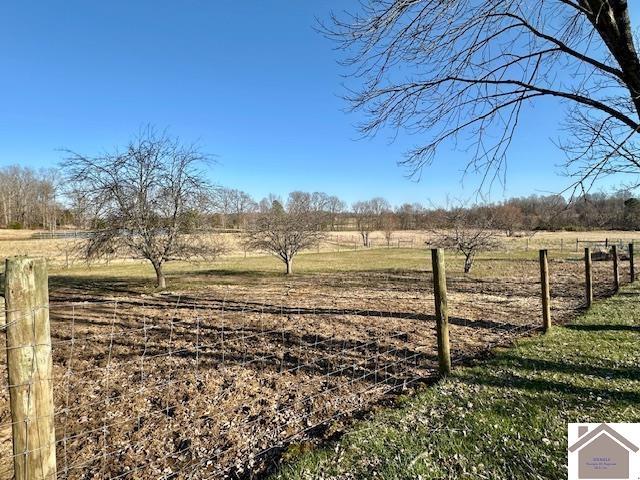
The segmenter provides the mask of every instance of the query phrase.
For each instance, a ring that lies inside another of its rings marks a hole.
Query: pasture
[[[282,456],[303,442],[316,442],[338,435],[349,420],[433,380],[437,365],[432,276],[429,252],[424,248],[327,249],[297,256],[294,276],[282,276],[282,265],[272,257],[229,255],[213,263],[169,263],[167,269],[169,290],[158,292],[153,289],[151,266],[135,261],[113,262],[108,265],[65,265],[54,260],[50,269],[50,312],[52,325],[53,371],[58,478],[246,478],[270,471]],[[470,274],[462,274],[462,258],[449,252],[446,259],[452,357],[455,364],[477,357],[492,347],[538,330],[541,324],[540,275],[537,252],[531,243],[528,251],[510,245],[523,239],[509,239],[502,250],[481,254]],[[572,320],[584,303],[584,268],[581,251],[550,251],[552,318],[557,323]],[[11,425],[4,358],[0,363],[0,480],[12,477]],[[611,262],[594,262],[594,288],[596,296],[607,296],[612,289]],[[628,282],[628,264],[622,261],[621,279]],[[544,239],[554,242],[562,238],[549,233]]]

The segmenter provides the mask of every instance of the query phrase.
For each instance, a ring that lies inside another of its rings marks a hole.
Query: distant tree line
[[[489,224],[510,236],[523,231],[550,230],[640,230],[640,200],[628,191],[622,190],[611,194],[603,193],[590,193],[570,201],[559,195],[534,195],[509,199],[503,202],[478,204],[464,207],[466,217],[473,223]],[[386,199],[379,197],[355,202],[350,206],[339,198],[320,192],[309,193],[296,191],[289,194],[297,201],[301,201],[320,216],[319,226],[325,231],[358,231],[364,244],[368,244],[370,232],[381,231],[388,237],[395,230],[424,230],[452,227],[451,212],[460,210],[460,206],[450,207],[431,207],[418,203],[405,203],[394,207]],[[273,195],[258,202],[245,192],[223,188],[217,190],[211,206],[210,223],[217,228],[245,229],[261,215],[278,197]]]
[[[640,230],[640,200],[628,191],[622,190],[614,193],[591,193],[570,201],[559,195],[517,197],[500,203],[482,204],[464,207],[470,219],[484,224],[489,217],[493,226],[510,236],[522,231],[549,230]],[[54,230],[61,227],[94,228],[95,218],[87,213],[86,197],[74,196],[74,192],[63,189],[62,177],[56,169],[37,170],[17,165],[0,168],[0,226],[4,228]],[[451,208],[437,208],[417,203],[405,203],[394,207],[385,198],[377,197],[348,204],[336,196],[320,192],[293,191],[287,201],[303,205],[318,216],[318,228],[324,231],[338,231],[349,230],[358,232],[365,246],[372,231],[382,231],[389,242],[394,230],[422,230],[451,227]],[[193,228],[211,228],[227,230],[246,230],[271,208],[274,200],[279,200],[282,205],[288,203],[273,195],[258,201],[245,191],[225,187],[213,187],[206,198],[198,199],[198,224]]]
[[[62,206],[58,201],[57,188],[57,172],[53,169],[36,170],[18,165],[10,165],[0,169],[0,224],[5,228],[19,229],[24,228],[39,228],[54,229],[59,225],[70,220],[65,218]]]

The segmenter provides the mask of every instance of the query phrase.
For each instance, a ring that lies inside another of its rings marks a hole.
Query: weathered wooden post
[[[45,260],[22,257],[6,259],[5,270],[5,294],[7,362],[13,442],[15,480],[56,479],[56,470],[53,393],[52,388],[52,361],[49,316],[47,271]]]
[[[579,240],[580,239],[576,238],[576,245],[575,250],[577,254],[579,247]]]
[[[628,248],[629,253],[630,275],[630,281],[632,284],[635,280],[635,275],[634,254],[634,245],[633,243],[629,243]]]
[[[560,250],[562,254],[564,250],[564,240],[565,239],[561,238]]]
[[[618,256],[617,245],[612,245],[611,249],[613,260],[613,277],[614,291],[618,292],[619,288],[619,267]]]
[[[545,248],[539,251],[540,261],[541,285],[543,320],[543,329],[546,333],[551,327],[550,299],[549,282],[548,257],[548,252]]]
[[[448,309],[447,301],[446,280],[446,276],[443,249],[432,249],[432,266],[433,274],[437,341],[438,348],[439,370],[440,374],[444,376],[449,375],[451,371],[451,362],[449,340]]]
[[[593,300],[592,272],[592,262],[590,248],[586,246],[585,251],[585,256],[584,260],[585,264],[585,286],[586,306],[587,308],[591,307]]]
[[[6,324],[6,318],[5,303],[4,298],[0,298],[0,330],[4,328]]]

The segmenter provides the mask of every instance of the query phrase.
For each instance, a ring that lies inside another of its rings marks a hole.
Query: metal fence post
[[[617,245],[612,245],[611,249],[613,260],[613,277],[614,291],[618,292],[619,288],[619,267],[618,256]]]
[[[635,275],[634,254],[634,245],[633,243],[629,243],[628,247],[629,253],[630,275],[630,281],[632,284],[635,280]]]
[[[543,321],[543,329],[546,333],[551,327],[550,299],[549,282],[548,257],[548,252],[545,248],[539,251],[540,260],[541,286]]]
[[[5,299],[6,321],[7,363],[12,426],[15,480],[37,480],[56,477],[54,414],[52,383],[52,361],[49,316],[47,271],[45,260],[16,257],[5,260]]]
[[[449,340],[448,309],[446,285],[446,276],[443,249],[432,249],[432,262],[434,289],[436,320],[436,328],[438,349],[439,369],[440,374],[444,376],[449,375],[451,371],[451,362]]]
[[[592,262],[590,248],[586,246],[585,251],[585,259],[584,257],[585,265],[585,273],[586,301],[586,305],[588,309],[592,305],[593,299],[592,273]]]

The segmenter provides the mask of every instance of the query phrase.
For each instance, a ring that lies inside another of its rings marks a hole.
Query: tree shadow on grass
[[[146,291],[153,289],[153,279],[140,276],[129,276],[123,277],[103,276],[97,275],[78,276],[68,275],[51,275],[49,278],[49,286],[52,297],[64,301],[74,301],[73,298],[77,297],[86,300],[87,295],[95,296],[114,295],[138,295]]]
[[[501,365],[505,365],[510,368],[514,368],[524,372],[529,372],[544,371],[574,375],[589,376],[594,376],[609,379],[624,379],[640,381],[640,370],[636,368],[624,367],[617,367],[595,366],[591,364],[568,362],[561,362],[539,359],[534,359],[518,357],[515,352],[509,352],[500,355],[497,359]]]
[[[631,325],[609,324],[571,324],[566,326],[567,329],[578,331],[596,332],[605,331],[621,331],[636,332],[640,332],[640,325]]]
[[[555,392],[574,395],[579,403],[590,397],[600,397],[604,399],[614,399],[618,402],[623,402],[631,404],[637,404],[640,400],[640,394],[636,391],[628,391],[616,389],[585,387],[579,386],[569,383],[552,380],[547,380],[539,378],[529,378],[506,372],[500,372],[499,374],[475,373],[466,373],[460,377],[460,381],[470,384],[526,390],[535,393],[544,393]]]

